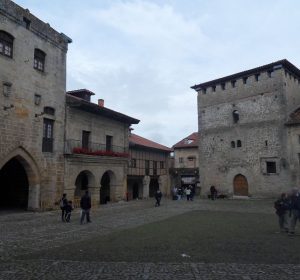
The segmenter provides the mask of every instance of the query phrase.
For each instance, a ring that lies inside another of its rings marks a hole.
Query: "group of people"
[[[80,204],[81,209],[80,224],[83,224],[86,217],[86,222],[89,223],[91,222],[90,218],[91,200],[91,199],[87,190],[84,195],[81,197]],[[71,213],[74,209],[73,204],[71,200],[67,200],[67,195],[64,193],[60,201],[61,214],[61,218],[63,222],[70,222],[71,218]]]
[[[295,234],[295,227],[298,220],[300,220],[300,194],[298,190],[294,188],[289,196],[287,193],[282,193],[279,199],[275,201],[274,206],[276,210],[276,214],[278,215],[279,226],[281,232],[285,232],[292,236]]]
[[[187,201],[193,201],[193,198],[195,194],[195,190],[193,186],[191,185],[188,186],[184,188],[180,187],[178,188],[175,186],[172,191],[173,195],[173,200],[180,200],[184,198],[184,196],[186,197]]]

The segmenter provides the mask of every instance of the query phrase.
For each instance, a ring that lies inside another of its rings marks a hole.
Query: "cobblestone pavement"
[[[71,280],[82,279],[209,279],[262,279],[266,280],[273,279],[300,279],[300,265],[260,264],[208,263],[147,263],[125,262],[99,262],[71,261],[67,260],[61,261],[45,259],[36,260],[22,259],[16,257],[48,248],[58,248],[63,245],[92,238],[96,236],[105,235],[121,229],[131,228],[181,214],[193,210],[215,210],[260,213],[273,213],[272,201],[251,200],[247,201],[229,200],[218,201],[196,200],[194,202],[163,200],[162,207],[153,208],[153,200],[122,202],[102,206],[92,211],[92,224],[79,225],[79,210],[75,210],[72,214],[72,222],[67,224],[60,222],[60,212],[56,211],[38,213],[32,212],[0,212],[0,279],[6,280],[31,279],[66,279],[66,274]]]

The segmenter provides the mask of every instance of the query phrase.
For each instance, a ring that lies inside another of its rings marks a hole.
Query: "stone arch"
[[[75,186],[74,195],[74,199],[78,199],[82,196],[83,196],[86,190],[89,190],[91,193],[91,189],[95,186],[95,177],[92,172],[91,172],[88,170],[82,170],[77,176],[75,180]]]
[[[234,195],[239,196],[248,196],[249,194],[248,180],[247,179],[244,175],[240,174],[238,174],[234,177],[233,181],[233,185]]]
[[[114,191],[116,187],[116,176],[114,172],[110,170],[106,171],[105,171],[102,176],[100,182],[100,204],[105,204],[113,199],[114,193]]]
[[[6,201],[8,208],[13,207],[29,209],[36,209],[40,208],[40,173],[37,165],[35,161],[31,155],[22,147],[18,147],[3,158],[0,162],[0,180],[2,180],[1,185],[5,184],[10,185],[14,188],[14,195],[12,195],[10,200]],[[19,203],[13,199],[14,196],[21,201]],[[6,194],[10,196],[9,191],[10,193],[9,187]],[[24,187],[26,190],[25,192]]]

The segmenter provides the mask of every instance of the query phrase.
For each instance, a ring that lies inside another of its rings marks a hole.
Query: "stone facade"
[[[172,186],[181,187],[185,188],[190,185],[195,189],[196,194],[200,194],[199,175],[199,163],[198,140],[198,132],[194,132],[177,143],[172,147],[174,152],[174,165],[171,169],[170,172],[172,180]]]
[[[291,137],[291,128],[287,128],[286,123],[290,115],[300,104],[300,70],[285,59],[277,62],[208,82],[193,86],[198,93],[198,120],[200,137],[199,144],[199,169],[201,180],[201,185],[204,196],[211,185],[215,185],[220,192],[238,196],[273,197],[284,191],[288,191],[299,182],[299,161],[296,157],[295,150],[290,148],[291,141],[296,145],[295,135]]]
[[[0,96],[0,135],[0,170],[1,184],[6,185],[5,193],[0,195],[9,200],[13,194],[8,189],[13,185],[21,185],[15,191],[23,194],[18,199],[29,209],[38,209],[42,203],[55,200],[64,188],[63,161],[64,142],[60,140],[64,138],[65,99],[66,77],[66,56],[68,44],[72,41],[65,35],[54,30],[47,24],[39,20],[28,11],[8,0],[0,0],[0,85],[1,89]],[[48,145],[52,150],[42,151],[44,137],[43,132],[45,121],[49,120],[52,130],[49,134]],[[15,168],[27,174],[27,179],[22,182],[15,181],[13,176],[19,176],[10,171]],[[4,170],[8,170],[4,175]],[[42,57],[37,55],[41,53]]]
[[[170,156],[171,149],[167,147],[132,133],[129,138],[129,144],[130,164],[128,169],[127,184],[127,199],[139,199],[153,197],[158,187],[165,196],[170,194],[170,178],[168,173]]]
[[[108,201],[118,201],[125,198],[126,190],[126,180],[128,164],[128,142],[129,128],[131,124],[138,123],[139,121],[104,107],[103,100],[99,101],[100,106],[92,103],[88,99],[84,100],[75,96],[79,94],[87,96],[92,93],[86,90],[79,90],[75,92],[69,92],[74,95],[67,94],[66,125],[65,178],[65,190],[69,198],[79,199],[83,192],[88,189],[91,194],[94,204],[105,203]],[[86,95],[81,93],[87,93]]]

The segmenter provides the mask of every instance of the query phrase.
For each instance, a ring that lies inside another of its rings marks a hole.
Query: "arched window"
[[[233,141],[231,141],[231,148],[235,148],[235,142]]]
[[[13,54],[13,40],[14,40],[13,36],[8,33],[4,31],[0,31],[0,54],[5,56],[10,57],[12,58]]]
[[[239,112],[236,110],[235,109],[232,113],[234,123],[237,123],[239,120]]]
[[[242,145],[241,140],[237,140],[237,147],[241,147]]]
[[[46,54],[42,51],[38,49],[35,49],[34,52],[34,69],[36,69],[43,72],[45,67],[45,58]]]

